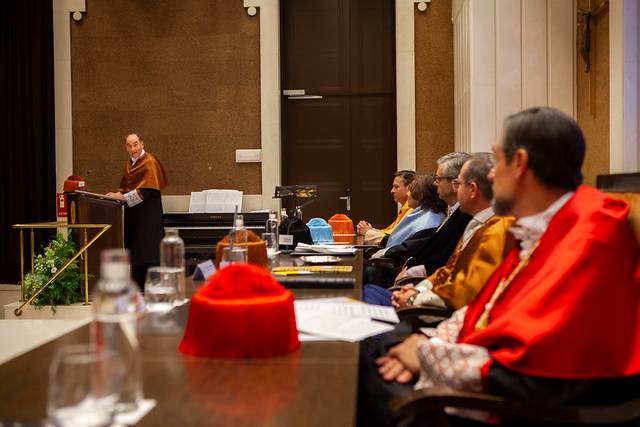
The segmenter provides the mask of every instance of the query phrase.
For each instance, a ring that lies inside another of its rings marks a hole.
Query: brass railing
[[[19,316],[22,314],[24,306],[30,303],[53,282],[79,257],[84,254],[84,304],[89,305],[88,264],[88,248],[101,236],[112,227],[110,224],[69,224],[62,222],[45,222],[41,223],[15,224],[12,227],[20,230],[20,255],[21,289],[21,298],[22,304],[14,310],[14,315]],[[54,229],[60,228],[82,229],[84,243],[83,247],[79,250],[50,278],[46,284],[39,289],[25,302],[24,271],[24,229],[30,229],[30,240],[31,270],[34,271],[35,255],[35,242],[34,229]],[[100,229],[92,239],[88,241],[87,229]]]

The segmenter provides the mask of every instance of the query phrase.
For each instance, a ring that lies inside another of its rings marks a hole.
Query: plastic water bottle
[[[180,237],[177,229],[166,229],[165,235],[160,244],[160,266],[180,269],[181,271],[178,282],[178,291],[176,297],[176,302],[182,302],[186,297],[185,257],[184,240]]]
[[[270,212],[268,218],[266,222],[265,231],[268,235],[272,235],[272,241],[267,243],[267,254],[269,258],[273,257],[277,254],[279,242],[278,241],[279,237],[278,220],[276,216],[276,212]]]
[[[274,212],[270,212],[269,215],[268,219],[266,222],[266,227],[265,232],[267,233],[271,233],[275,234],[276,240],[277,242],[278,234],[278,221],[276,217],[276,213]]]
[[[131,269],[128,251],[121,249],[111,249],[102,251],[100,276],[93,302],[93,308],[95,321],[92,325],[91,336],[92,343],[99,349],[107,349],[118,355],[123,364],[123,379],[116,411],[125,412],[135,410],[143,397],[142,367],[137,329],[137,313],[140,309],[142,304],[141,295],[137,292],[137,287],[131,279]]]
[[[234,245],[237,244],[244,244],[248,242],[248,232],[245,228],[244,225],[243,215],[239,214],[236,217],[234,226],[233,235],[233,241]]]

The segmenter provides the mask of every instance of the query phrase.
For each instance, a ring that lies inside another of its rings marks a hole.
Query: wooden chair
[[[627,174],[623,174],[601,175],[597,176],[596,187],[607,193],[612,197],[626,201],[630,204],[631,210],[629,218],[631,225],[638,240],[640,243],[640,173],[631,173]]]
[[[606,425],[618,424],[640,419],[640,396],[628,401],[614,405],[589,407],[565,406],[547,406],[514,400],[492,395],[480,393],[456,391],[451,389],[435,387],[430,389],[416,390],[392,400],[390,404],[392,409],[401,420],[412,416],[428,414],[435,422],[437,426],[448,426],[449,422],[443,408],[448,407],[486,411],[499,416],[503,422],[518,425],[520,420],[525,419],[530,422],[540,425],[547,423],[584,425],[591,425],[595,424]]]

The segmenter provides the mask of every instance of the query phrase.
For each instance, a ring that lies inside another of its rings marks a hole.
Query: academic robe
[[[168,182],[163,167],[151,153],[147,152],[139,158],[133,166],[129,159],[125,166],[125,172],[122,178],[119,189],[123,194],[137,189],[143,201],[135,206],[129,206],[125,204],[125,245],[131,252],[131,259],[132,265],[153,265],[159,263],[159,246],[164,234],[162,201],[160,190],[166,186]]]
[[[528,261],[495,301],[489,312],[488,325],[479,322],[500,281],[509,276],[520,262],[518,246],[514,248],[468,307],[458,339],[459,343],[487,348],[490,358],[481,370],[483,389],[522,399],[531,399],[558,404],[606,403],[617,396],[621,399],[633,396],[623,392],[624,384],[640,384],[640,248],[628,221],[629,207],[625,202],[613,199],[591,187],[581,186],[567,203],[555,214]]]
[[[445,265],[437,270],[428,278],[433,285],[432,291],[440,297],[451,308],[458,309],[472,301],[491,275],[500,264],[504,255],[508,229],[514,222],[513,217],[492,216],[479,228],[475,232],[465,247],[461,251],[462,239],[458,242],[457,247]]]

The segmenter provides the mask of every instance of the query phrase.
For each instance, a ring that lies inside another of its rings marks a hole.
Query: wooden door
[[[314,184],[318,186],[318,200],[303,210],[305,219],[318,216],[327,219],[335,213],[346,213],[355,221],[366,218],[378,226],[385,226],[394,219],[396,211],[389,192],[396,163],[394,2],[389,0],[282,0],[282,88],[286,91],[297,90],[294,96],[283,95],[282,110],[282,168],[283,184]],[[347,196],[352,197],[347,211]]]

